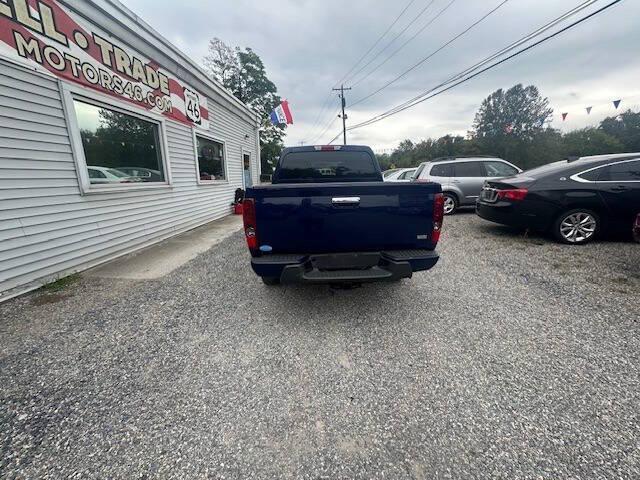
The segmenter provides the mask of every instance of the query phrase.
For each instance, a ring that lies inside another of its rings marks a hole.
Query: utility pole
[[[345,113],[346,101],[344,93],[345,90],[351,90],[351,88],[345,88],[343,83],[340,88],[333,88],[332,90],[336,91],[340,91],[339,97],[341,101],[342,114],[338,116],[342,118],[343,128],[343,144],[345,145],[347,144],[346,135],[346,122],[347,116]]]

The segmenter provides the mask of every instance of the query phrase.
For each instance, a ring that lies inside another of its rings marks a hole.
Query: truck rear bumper
[[[338,253],[334,254],[303,254],[269,255],[252,258],[252,267],[255,273],[262,277],[278,279],[284,284],[291,283],[362,283],[378,281],[388,281],[411,277],[413,272],[431,269],[437,262],[440,256],[435,251],[427,250],[403,250],[399,251]]]

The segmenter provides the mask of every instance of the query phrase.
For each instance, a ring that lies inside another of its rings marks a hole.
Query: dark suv
[[[640,206],[640,153],[594,156],[556,162],[533,169],[509,178],[486,182],[476,206],[476,212],[480,217],[497,223],[543,231],[551,231],[560,242],[571,244],[584,244],[596,237],[599,233],[624,233],[628,236]]]

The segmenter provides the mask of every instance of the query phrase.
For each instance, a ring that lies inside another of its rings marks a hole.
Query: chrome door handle
[[[332,200],[332,204],[337,205],[358,205],[360,202],[360,197],[333,197]]]

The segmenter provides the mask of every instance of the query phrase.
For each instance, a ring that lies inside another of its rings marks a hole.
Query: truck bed
[[[285,184],[255,187],[247,190],[247,197],[254,199],[259,250],[255,255],[270,254],[327,253],[346,252],[371,252],[422,249],[433,250],[436,244],[432,241],[434,196],[441,191],[440,186],[434,183],[418,183],[396,184],[379,182],[347,183]]]

